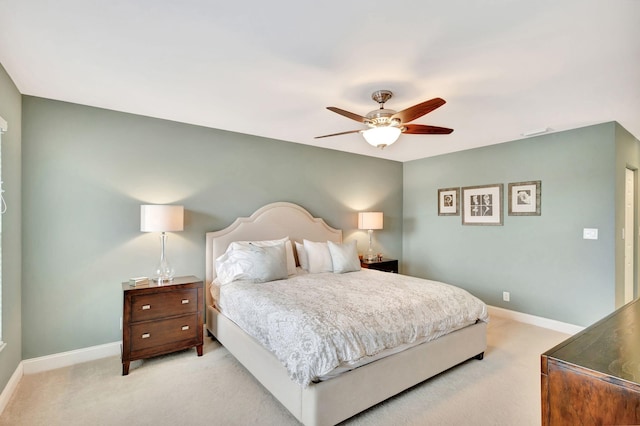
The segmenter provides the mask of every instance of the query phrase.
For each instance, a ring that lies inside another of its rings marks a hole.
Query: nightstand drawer
[[[136,295],[132,297],[131,322],[144,321],[159,318],[196,312],[198,307],[197,289],[186,289],[174,291],[151,294]]]
[[[398,264],[398,260],[394,259],[389,259],[383,258],[382,260],[368,261],[365,260],[361,261],[361,267],[368,269],[373,269],[386,272],[399,273]]]
[[[136,324],[131,326],[131,348],[132,352],[148,348],[159,346],[166,344],[173,344],[182,341],[194,340],[198,338],[198,317],[194,314],[165,320],[161,320]]]

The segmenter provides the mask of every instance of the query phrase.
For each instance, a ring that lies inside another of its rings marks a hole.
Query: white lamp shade
[[[385,127],[375,127],[367,130],[363,132],[363,136],[367,142],[371,145],[375,147],[379,147],[383,148],[392,144],[398,139],[401,133],[400,128],[393,126],[387,126]]]
[[[358,216],[358,228],[361,229],[372,230],[376,230],[383,229],[383,212],[360,212]]]
[[[184,210],[183,206],[177,205],[141,205],[141,221],[140,230],[143,232],[167,232],[182,231],[184,226]]]

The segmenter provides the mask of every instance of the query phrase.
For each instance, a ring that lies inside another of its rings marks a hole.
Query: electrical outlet
[[[510,293],[506,291],[503,291],[503,301],[509,302],[510,300]]]

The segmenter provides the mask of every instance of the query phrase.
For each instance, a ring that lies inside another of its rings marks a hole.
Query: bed
[[[277,202],[262,207],[249,217],[239,218],[227,228],[206,234],[206,327],[209,335],[216,338],[251,374],[303,424],[320,426],[336,424],[443,371],[472,358],[482,359],[486,348],[486,318],[429,341],[411,346],[404,350],[384,357],[376,357],[374,362],[364,362],[356,368],[349,369],[324,380],[304,384],[292,379],[290,370],[267,348],[219,311],[215,298],[219,290],[216,279],[215,259],[225,254],[230,244],[237,241],[257,241],[278,239],[286,237],[295,242],[309,241],[342,243],[342,231],[328,226],[321,218],[315,218],[301,206],[285,202]],[[382,274],[386,279],[392,275],[385,272],[366,270],[370,274]]]

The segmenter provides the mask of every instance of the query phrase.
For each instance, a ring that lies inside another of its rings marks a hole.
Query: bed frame
[[[303,208],[295,204],[284,202],[277,202],[262,207],[249,217],[239,218],[227,228],[206,234],[206,327],[210,336],[214,337],[276,398],[303,424],[309,426],[334,425],[406,389],[471,358],[482,359],[486,346],[486,324],[481,322],[347,372],[328,380],[312,384],[305,389],[290,379],[285,368],[275,356],[218,311],[213,305],[210,286],[215,276],[214,259],[223,253],[232,241],[277,239],[287,236],[298,242],[304,240],[342,242],[342,231],[330,227],[321,219],[315,218]]]

